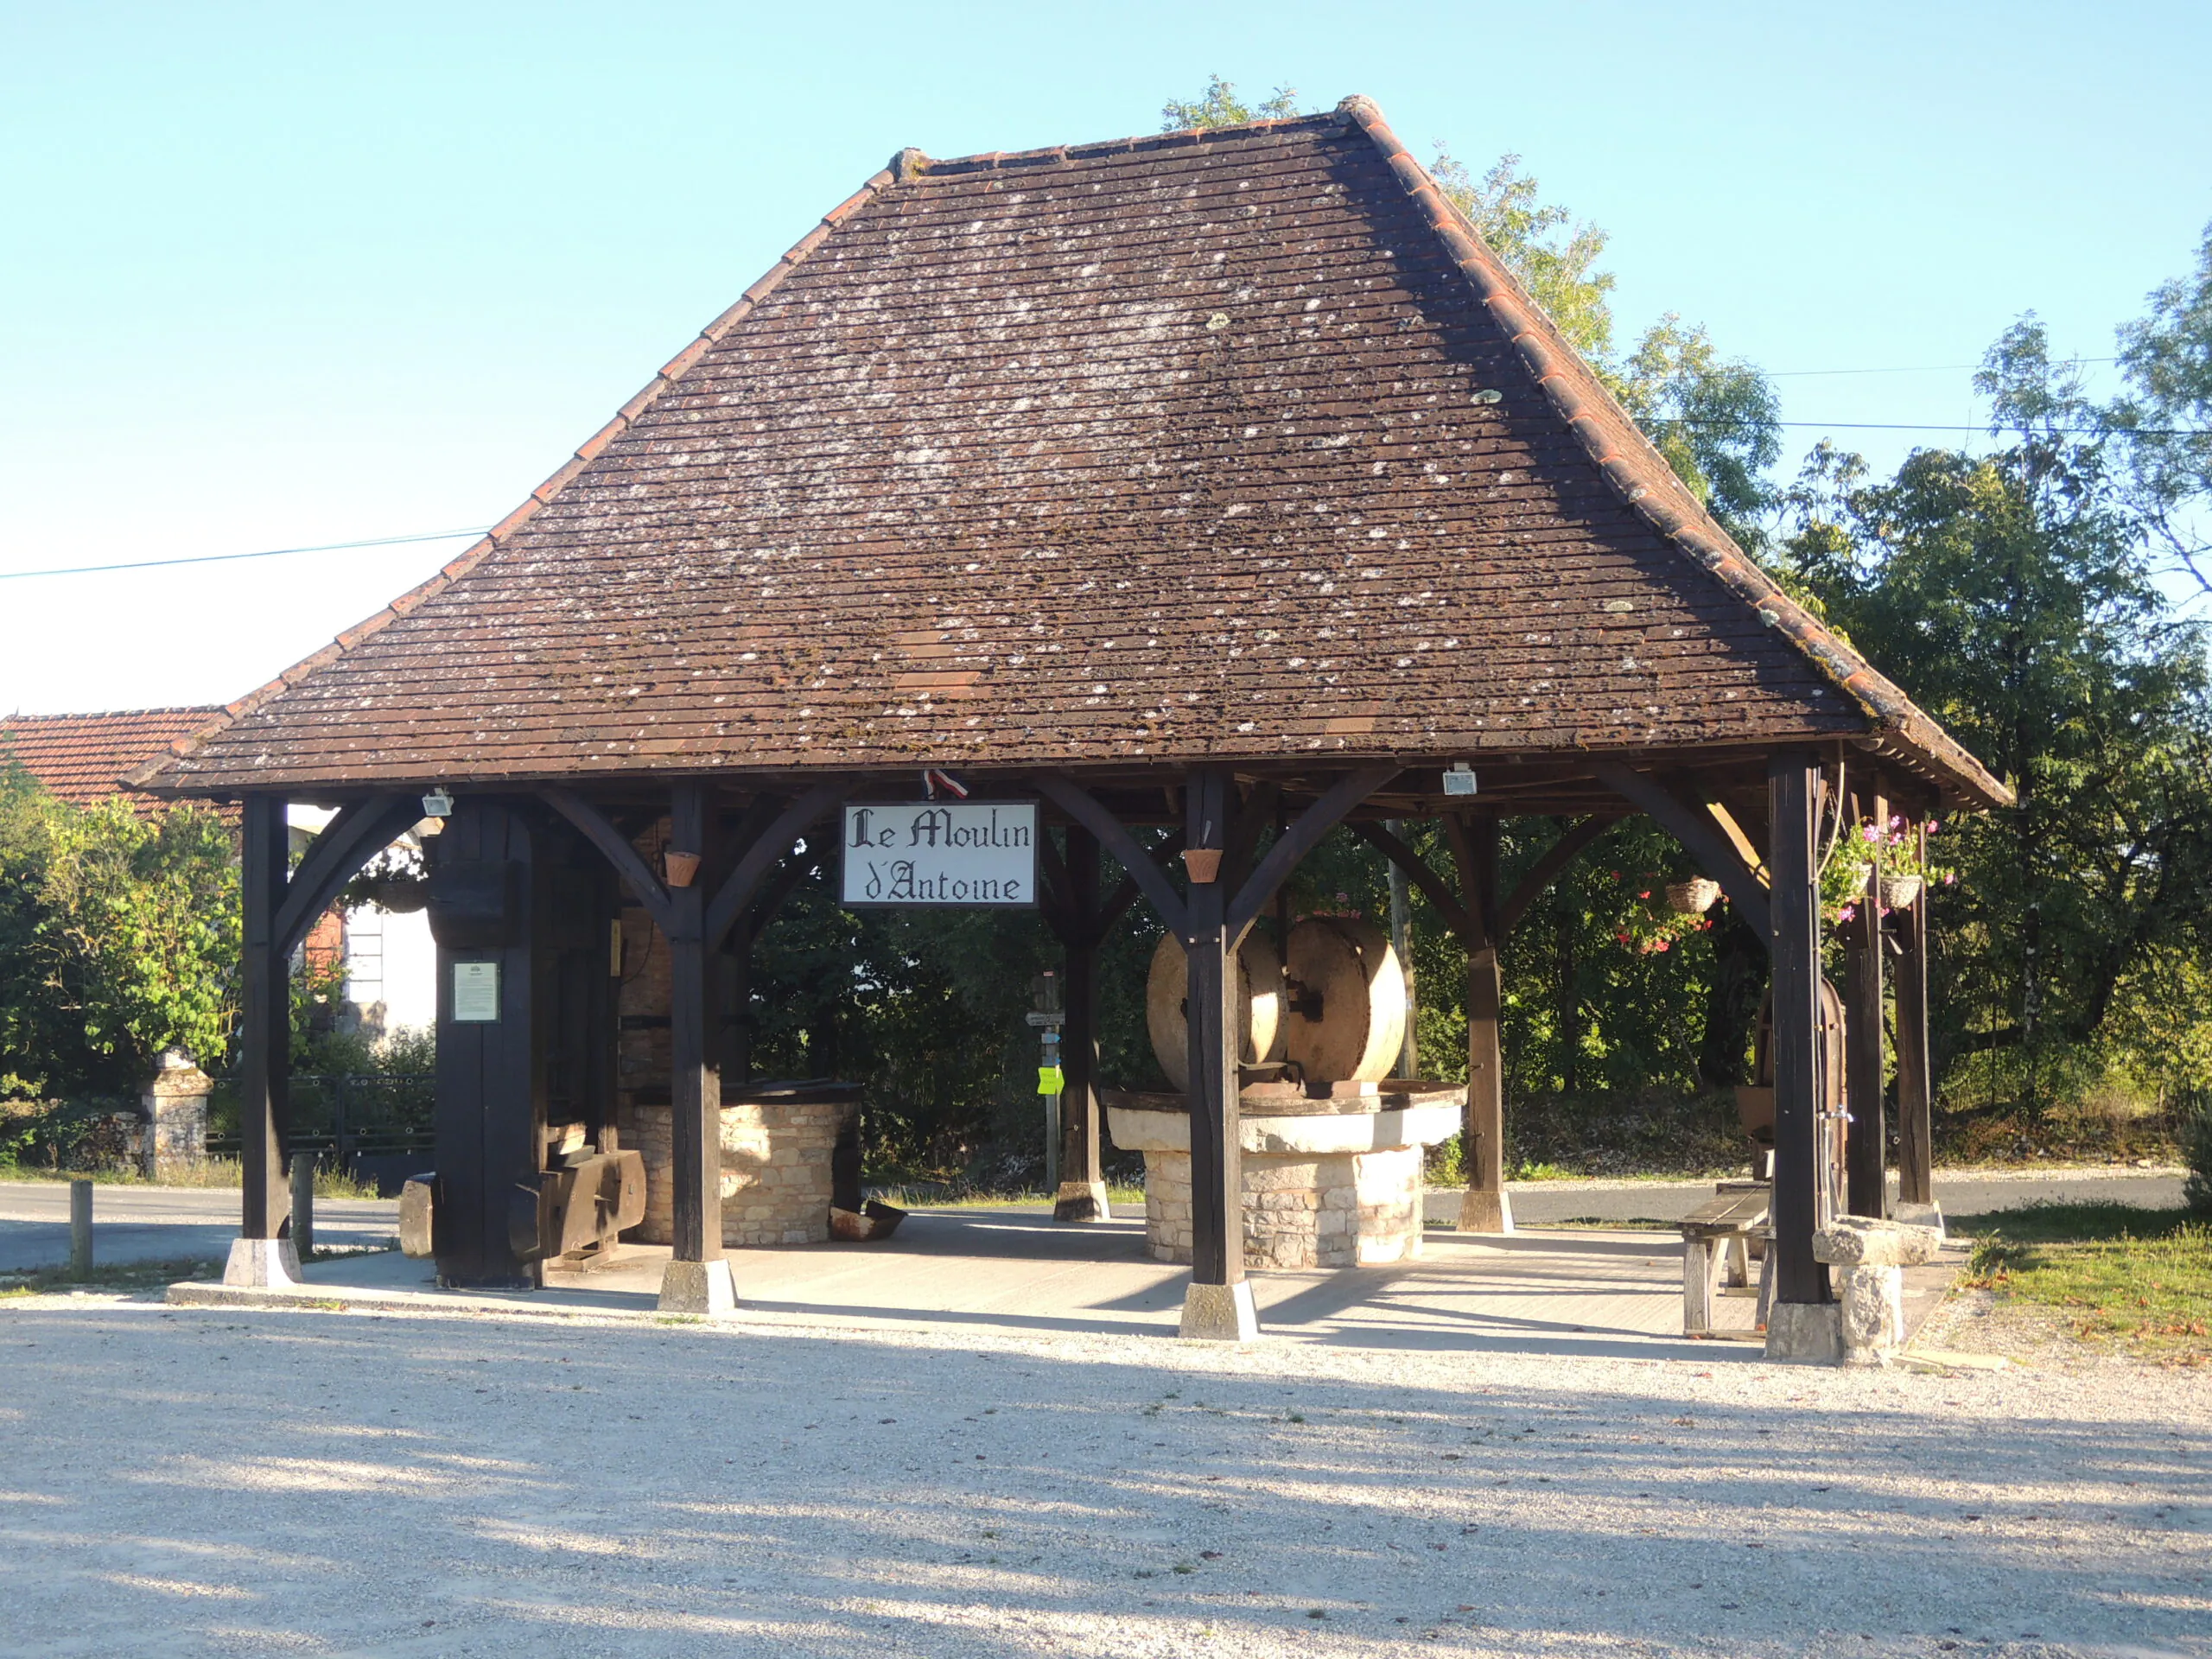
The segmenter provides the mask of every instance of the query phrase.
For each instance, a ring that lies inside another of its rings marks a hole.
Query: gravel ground
[[[0,1311],[0,1652],[48,1655],[1328,1655],[2212,1654],[2212,1376],[2112,1362],[1942,1375],[1775,1368],[1727,1344],[1700,1361],[1525,1358],[1261,1344],[1241,1351],[1131,1338],[1023,1338],[942,1327],[913,1334],[730,1332],[701,1325],[182,1310],[88,1296],[16,1300]]]

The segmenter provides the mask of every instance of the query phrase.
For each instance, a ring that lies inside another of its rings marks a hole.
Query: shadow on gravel
[[[1643,1651],[1726,1654],[2090,1651],[2202,1652],[2211,1606],[2212,1439],[2204,1424],[2019,1416],[1986,1380],[1719,1370],[1717,1348],[1683,1362],[1596,1368],[1325,1357],[1334,1377],[1221,1371],[1222,1352],[1116,1339],[1065,1357],[994,1339],[983,1351],[692,1326],[637,1329],[450,1319],[100,1308],[0,1316],[10,1460],[0,1496],[0,1645],[60,1654],[309,1649],[381,1654],[1132,1654],[1436,1651],[1582,1654],[1630,1642]],[[1738,1402],[1756,1380],[1784,1401],[1763,1410]]]

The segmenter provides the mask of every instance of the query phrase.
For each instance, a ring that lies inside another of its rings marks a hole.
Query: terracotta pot
[[[1721,890],[1719,883],[1712,879],[1700,877],[1668,884],[1664,891],[1669,909],[1681,914],[1700,914],[1709,910],[1719,898]]]
[[[674,887],[689,887],[695,880],[702,862],[701,855],[669,850],[664,853],[664,873],[669,885]]]
[[[1883,876],[1880,885],[1882,904],[1892,910],[1909,909],[1916,903],[1923,885],[1923,879],[1918,875]]]
[[[1211,884],[1217,880],[1224,850],[1217,849],[1192,849],[1185,850],[1181,855],[1185,863],[1190,880],[1195,884]]]

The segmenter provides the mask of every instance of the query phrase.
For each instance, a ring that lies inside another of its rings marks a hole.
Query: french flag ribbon
[[[938,789],[941,786],[956,799],[966,799],[969,792],[968,789],[948,773],[941,770],[932,768],[923,771],[922,779],[927,799],[936,800]]]

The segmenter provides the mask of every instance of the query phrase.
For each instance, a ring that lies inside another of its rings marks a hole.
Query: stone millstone
[[[1255,931],[1238,949],[1236,998],[1240,1009],[1240,1060],[1248,1065],[1281,1058],[1281,965],[1272,942]],[[1186,1009],[1187,959],[1180,942],[1172,931],[1161,938],[1150,966],[1147,991],[1147,1028],[1161,1071],[1177,1093],[1188,1088],[1188,1047]]]

